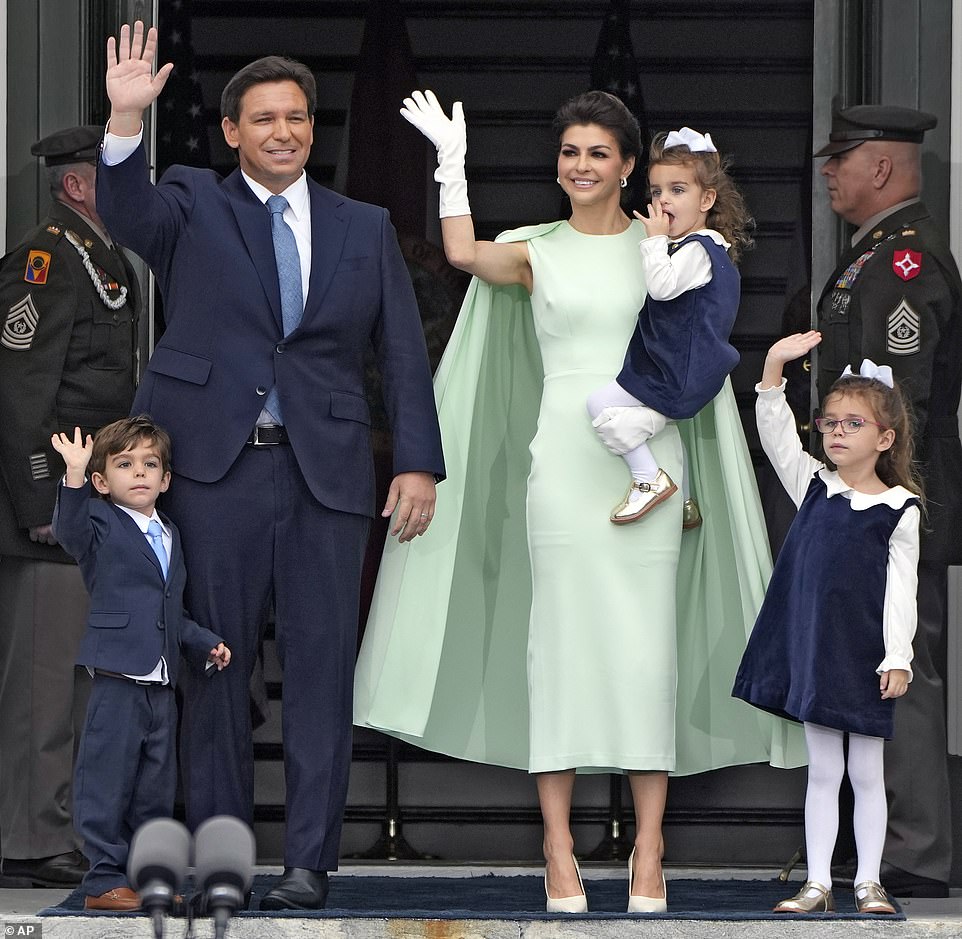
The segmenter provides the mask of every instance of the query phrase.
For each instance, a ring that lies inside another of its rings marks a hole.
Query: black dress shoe
[[[44,858],[30,859],[21,859],[3,858],[2,863],[2,876],[0,882],[14,881],[28,882],[35,887],[49,887],[53,888],[78,885],[89,868],[88,860],[77,850]]]
[[[325,907],[329,890],[328,872],[292,867],[285,867],[283,876],[278,884],[264,895],[260,902],[260,909],[264,911],[292,909],[317,910]]]
[[[887,892],[895,897],[912,898],[945,898],[949,896],[947,883],[910,873],[883,861],[880,868],[880,882]],[[853,889],[856,870],[856,862],[852,860],[832,867],[833,887]]]

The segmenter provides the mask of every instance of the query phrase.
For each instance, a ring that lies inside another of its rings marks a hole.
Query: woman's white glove
[[[438,153],[438,168],[433,176],[440,184],[440,217],[470,215],[465,174],[466,139],[466,126],[461,102],[453,102],[451,118],[447,118],[433,91],[413,91],[411,97],[405,98],[400,114],[434,144]]]

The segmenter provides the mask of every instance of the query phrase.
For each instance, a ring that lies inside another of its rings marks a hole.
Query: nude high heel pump
[[[576,858],[572,856],[582,893],[578,895],[554,899],[548,895],[547,882],[547,872],[545,874],[546,912],[551,913],[584,913],[588,912],[587,898]]]
[[[664,875],[662,875],[662,881],[664,898],[655,898],[638,895],[632,895],[631,890],[633,875],[633,860],[635,852],[633,848],[628,861],[628,886],[629,892],[627,913],[667,913],[667,890]]]

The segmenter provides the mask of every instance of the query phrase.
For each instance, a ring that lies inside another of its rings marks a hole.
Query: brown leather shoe
[[[127,887],[118,887],[110,890],[97,897],[89,896],[85,897],[84,906],[85,910],[128,911],[137,911],[142,907],[139,895],[133,890]]]

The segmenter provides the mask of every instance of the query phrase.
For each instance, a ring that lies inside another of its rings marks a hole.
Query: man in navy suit
[[[230,653],[218,636],[185,617],[182,605],[186,574],[177,527],[155,510],[156,499],[170,484],[170,438],[145,416],[115,421],[100,430],[94,439],[75,428],[73,436],[55,432],[50,442],[67,463],[53,518],[53,530],[60,543],[77,561],[90,597],[90,611],[76,662],[91,672],[93,683],[76,765],[73,814],[90,866],[81,885],[87,910],[129,911],[140,908],[140,898],[127,882],[126,869],[131,837],[146,820],[172,815],[176,788],[174,749],[176,710],[174,691],[182,651],[202,676],[207,661],[221,669],[230,662]],[[91,500],[91,486],[106,500]]]
[[[124,242],[150,264],[163,291],[167,329],[149,361],[135,404],[169,429],[177,456],[177,479],[165,504],[182,531],[189,578],[186,604],[195,618],[225,637],[235,657],[226,682],[186,681],[182,755],[189,825],[221,812],[252,821],[253,777],[248,682],[257,654],[260,627],[273,605],[283,677],[283,729],[286,789],[285,876],[262,900],[262,909],[323,908],[327,894],[327,871],[336,869],[351,753],[352,689],[362,560],[375,497],[369,414],[364,388],[365,354],[372,349],[382,377],[385,405],[392,425],[395,473],[383,515],[396,514],[391,531],[404,542],[427,531],[434,508],[435,481],[445,473],[428,361],[413,290],[386,210],[344,198],[312,182],[303,171],[312,145],[316,90],[312,74],[300,63],[274,56],[252,62],[230,80],[221,99],[225,140],[238,153],[240,168],[224,179],[212,171],[175,166],[153,187],[141,141],[143,111],[158,97],[172,66],[153,72],[157,32],[138,23],[108,41],[107,90],[112,109],[98,176],[98,209]],[[291,252],[276,240],[293,234],[299,275],[298,323],[290,324]],[[279,236],[267,203],[276,194],[285,198]]]

